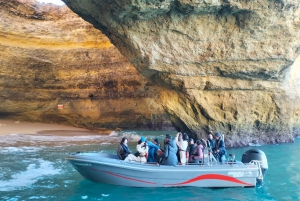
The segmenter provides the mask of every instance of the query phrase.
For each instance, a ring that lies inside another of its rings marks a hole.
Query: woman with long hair
[[[125,137],[123,137],[120,143],[120,145],[117,151],[117,154],[120,160],[123,160],[131,153],[128,147],[128,139]]]

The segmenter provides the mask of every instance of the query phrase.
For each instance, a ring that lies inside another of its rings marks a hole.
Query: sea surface
[[[21,135],[15,134],[8,136],[0,136],[0,200],[10,201],[33,200],[67,200],[71,201],[84,200],[136,200],[140,201],[147,200],[233,200],[252,200],[267,201],[276,200],[280,201],[285,200],[300,200],[300,139],[296,137],[296,142],[292,144],[270,145],[265,145],[254,147],[263,150],[267,156],[269,168],[265,176],[263,185],[252,188],[207,188],[185,187],[163,188],[139,188],[116,186],[92,182],[84,179],[65,159],[68,153],[80,151],[83,152],[96,152],[115,153],[119,142],[123,136],[127,136],[130,141],[130,148],[134,152],[134,146],[141,136],[145,136],[149,140],[157,137],[162,141],[166,132],[147,131],[123,131],[119,132],[115,132],[108,136],[73,136],[58,137],[50,135]],[[253,147],[249,147],[228,149],[228,153],[234,153],[237,160],[240,160],[243,153]],[[168,132],[174,136],[175,132]]]

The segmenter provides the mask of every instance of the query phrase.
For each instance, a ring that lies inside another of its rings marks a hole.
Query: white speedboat
[[[251,149],[243,154],[242,162],[232,161],[222,164],[217,163],[210,160],[204,159],[204,164],[191,164],[171,166],[160,165],[156,163],[148,163],[126,162],[118,159],[117,155],[101,153],[75,153],[69,154],[66,158],[83,177],[91,181],[123,186],[140,187],[175,187],[184,186],[207,187],[256,187],[257,181],[261,181],[265,172],[268,168],[267,160],[265,154],[261,150],[255,149]]]

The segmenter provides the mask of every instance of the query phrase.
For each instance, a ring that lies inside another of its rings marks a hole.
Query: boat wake
[[[5,180],[0,180],[0,191],[9,191],[18,190],[26,188],[30,188],[30,186],[38,181],[44,177],[51,176],[58,174],[63,170],[59,169],[58,169],[54,167],[52,162],[41,159],[40,159],[33,161],[36,163],[29,164],[26,169],[25,171],[16,173],[9,177],[13,179]]]

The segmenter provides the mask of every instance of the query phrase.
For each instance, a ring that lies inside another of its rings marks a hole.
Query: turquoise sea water
[[[14,143],[6,144],[0,138],[0,200],[18,201],[23,200],[116,200],[226,200],[259,200],[263,201],[276,200],[300,200],[300,159],[299,155],[300,139],[296,137],[296,142],[292,144],[274,145],[265,145],[257,147],[266,153],[268,159],[269,167],[262,186],[258,186],[255,188],[224,188],[218,189],[189,187],[173,188],[137,188],[117,186],[96,183],[86,180],[64,159],[69,152],[101,152],[114,153],[122,136],[128,136],[131,141],[131,150],[134,151],[134,145],[141,135],[151,138],[158,137],[163,140],[165,132],[125,131],[108,136],[102,136],[100,137],[90,136],[90,142],[84,144],[78,145],[78,139],[73,137],[68,137],[60,139],[54,146],[45,145],[40,141],[54,141],[58,137],[43,136],[32,138],[26,137],[25,141],[30,140],[30,146],[20,146],[20,144],[29,144],[20,142],[23,138],[17,135],[10,136],[10,142],[14,138],[18,138],[18,147]],[[236,159],[240,160],[243,153],[252,147],[239,148],[229,149],[228,152],[236,155]]]

